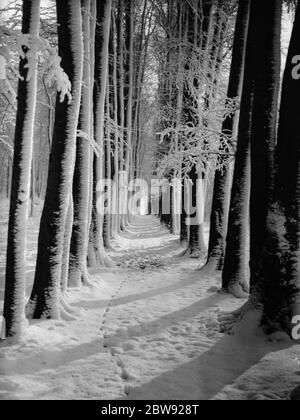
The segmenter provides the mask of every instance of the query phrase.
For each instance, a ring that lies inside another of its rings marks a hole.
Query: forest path
[[[128,268],[122,286],[110,304],[105,323],[105,347],[109,349],[117,365],[123,384],[124,395],[117,399],[147,400],[174,399],[198,400],[215,399],[276,399],[285,397],[283,391],[272,389],[268,366],[272,364],[272,371],[278,373],[278,365],[276,358],[282,356],[282,351],[289,351],[289,374],[295,362],[294,350],[286,350],[286,344],[279,345],[267,342],[264,336],[247,337],[247,331],[242,339],[222,335],[219,330],[218,313],[225,311],[231,311],[241,306],[242,302],[220,292],[220,277],[206,277],[199,269],[199,261],[194,261],[188,258],[178,258],[181,252],[178,238],[170,235],[167,229],[161,226],[159,220],[151,216],[136,217],[132,225],[115,244],[117,250],[110,255],[122,265]],[[288,375],[281,372],[280,377],[284,380]],[[264,381],[268,381],[268,388],[265,387]],[[288,381],[285,388],[290,389]]]
[[[207,277],[199,271],[199,261],[178,257],[182,250],[177,237],[172,236],[153,216],[135,217],[132,224],[113,244],[114,250],[109,253],[116,263],[116,267],[92,271],[95,287],[70,291],[69,300],[72,307],[78,310],[78,318],[71,322],[57,321],[35,321],[30,323],[27,336],[23,343],[8,347],[0,345],[0,399],[92,399],[96,400],[133,399],[157,400],[164,399],[274,399],[285,398],[289,390],[298,385],[299,373],[299,346],[289,347],[267,342],[265,338],[244,336],[242,340],[219,333],[218,314],[238,308],[243,302],[219,293],[220,276]]]

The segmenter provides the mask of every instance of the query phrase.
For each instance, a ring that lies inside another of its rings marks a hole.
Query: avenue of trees
[[[163,187],[159,198],[157,215],[173,234],[179,235],[184,254],[205,262],[198,276],[222,272],[222,289],[238,298],[250,297],[247,304],[224,320],[224,329],[230,332],[240,320],[247,321],[249,312],[257,313],[257,320],[268,333],[280,330],[291,333],[293,315],[300,315],[299,255],[300,251],[300,192],[298,114],[297,102],[300,92],[300,7],[295,1],[210,0],[58,0],[44,7],[39,0],[23,0],[21,10],[14,0],[2,13],[10,16],[9,22],[0,22],[0,147],[1,195],[10,199],[4,309],[5,337],[22,337],[26,326],[26,318],[69,319],[76,315],[68,303],[66,293],[69,288],[87,286],[94,282],[87,269],[114,265],[108,254],[113,239],[130,225],[131,217],[126,210],[131,193],[126,186],[131,181],[142,177],[181,181],[169,184],[170,212],[164,212]],[[30,300],[26,300],[26,235],[28,220],[34,213],[37,200],[42,202],[35,274]],[[295,16],[283,80],[281,76],[281,47],[282,13],[288,6]],[[208,249],[204,239],[205,210],[210,189],[212,193]],[[105,196],[101,192],[101,180],[105,180]]]

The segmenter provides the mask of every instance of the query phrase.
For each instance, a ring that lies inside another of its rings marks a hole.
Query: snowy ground
[[[300,381],[300,347],[290,343],[272,344],[259,333],[246,334],[239,338],[225,336],[219,332],[218,315],[222,312],[232,311],[244,303],[218,292],[221,278],[207,278],[198,270],[200,262],[179,258],[180,250],[177,238],[172,236],[152,217],[137,217],[129,231],[114,243],[114,251],[110,253],[116,264],[115,268],[94,272],[95,287],[70,292],[69,301],[78,312],[78,319],[70,322],[50,321],[31,322],[24,343],[9,348],[2,344],[0,348],[0,399],[220,399],[227,400],[286,399],[289,393]],[[28,279],[29,291],[34,265],[36,236],[38,223],[31,222],[28,246]],[[3,292],[3,283],[6,227],[4,208],[0,214],[1,239],[0,244],[0,288]]]

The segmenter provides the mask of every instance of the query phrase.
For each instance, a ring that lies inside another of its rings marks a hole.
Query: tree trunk
[[[277,171],[274,181],[274,139],[272,127],[276,126],[276,113],[272,114],[272,98],[269,93],[263,102],[269,104],[269,111],[264,114],[265,124],[259,119],[258,108],[256,131],[261,130],[261,136],[256,138],[253,146],[255,155],[259,160],[258,165],[258,170],[267,173],[266,181],[262,182],[254,189],[252,205],[253,227],[264,229],[259,235],[253,231],[253,240],[251,250],[251,301],[258,300],[263,310],[263,324],[267,327],[265,331],[271,333],[275,330],[282,329],[290,334],[293,328],[292,321],[294,316],[299,316],[300,312],[299,254],[300,244],[299,192],[300,188],[299,141],[298,129],[299,123],[299,115],[295,106],[300,94],[298,65],[299,60],[295,60],[299,53],[300,27],[300,5],[298,5],[287,60],[283,83],[278,134],[276,167]],[[273,13],[277,12],[277,29],[272,42],[268,46],[266,58],[270,60],[271,50],[275,53],[268,71],[277,69],[280,56],[278,58],[278,46],[280,34],[280,20],[281,1],[276,2],[276,9]],[[262,86],[275,94],[272,80],[261,78],[259,86]],[[264,194],[274,190],[272,200],[266,200]],[[263,89],[260,93],[262,99],[266,93]],[[255,249],[255,245],[262,250],[261,254]],[[254,220],[258,215],[258,208],[260,209],[259,220]]]
[[[109,181],[105,188],[105,209],[103,229],[103,237],[104,245],[106,249],[111,249],[111,225],[112,203],[112,190],[111,186],[112,178],[112,172],[111,149],[111,124],[109,119],[106,124],[105,137],[104,143],[105,171],[105,180]],[[110,118],[110,101],[111,97],[110,92],[110,78],[108,77],[107,89],[106,100],[106,113],[108,118]]]
[[[95,141],[95,137],[94,110],[94,101],[93,94],[95,79],[95,36],[96,32],[97,0],[90,0],[90,64],[91,74],[90,78],[91,82],[90,109],[90,134],[93,141]],[[94,166],[95,152],[93,147],[90,151],[89,176],[90,183],[89,190],[89,198],[88,221],[88,227],[89,231],[88,235],[88,246],[87,265],[91,267],[95,267],[97,265],[95,259],[95,253],[93,244],[92,227],[92,221],[94,198]]]
[[[256,51],[256,68],[251,137],[251,188],[250,211],[250,248],[251,288],[255,288],[256,283],[260,281],[260,273],[263,262],[262,257],[265,244],[268,215],[274,189],[275,173],[275,150],[277,138],[277,122],[280,76],[281,52],[281,34],[282,0],[273,0],[272,5],[264,6],[253,5],[253,18],[256,22],[256,30],[260,35],[255,43]]]
[[[123,176],[123,173],[125,169],[124,152],[125,130],[125,110],[124,87],[125,80],[124,67],[124,0],[119,0],[118,9],[118,42],[117,46],[118,60],[118,70],[119,92],[119,105],[118,114],[119,118],[120,134],[119,167],[119,182]],[[121,231],[125,230],[125,224],[126,202],[125,193],[124,189],[120,181],[119,185],[119,213],[120,229]]]
[[[36,171],[35,160],[34,145],[33,143],[32,155],[31,172],[30,191],[30,209],[29,214],[30,218],[34,218],[35,216],[35,209],[36,189]]]
[[[70,259],[72,258],[72,254],[70,252],[72,236],[74,222],[74,206],[72,194],[69,201],[65,230],[64,235],[64,244],[62,261],[61,278],[61,290],[64,294],[67,290],[69,285],[69,277]],[[75,284],[70,284],[73,286]]]
[[[192,258],[199,258],[206,254],[207,250],[204,239],[203,220],[200,220],[199,207],[205,203],[199,203],[198,196],[198,179],[204,178],[206,174],[198,174],[199,169],[195,164],[191,169],[188,177],[191,183],[191,193],[189,198],[190,202],[190,207],[195,209],[195,214],[189,214],[189,218],[193,220],[191,224],[187,228],[189,232],[188,239],[188,246],[187,253],[189,253]],[[209,2],[205,2],[200,6],[198,2],[194,2],[193,7],[189,4],[187,11],[187,26],[188,24],[187,33],[188,33],[187,37],[190,44],[197,48],[201,45],[205,45],[205,50],[208,55],[207,50],[210,45],[209,40],[211,35],[213,18],[212,9],[212,4]],[[188,120],[188,124],[192,123],[196,126],[199,125],[198,117],[190,108],[198,108],[199,104],[197,103],[191,104],[190,93],[185,91],[184,100],[188,103],[184,106],[187,107]],[[198,33],[198,21],[197,16],[202,9],[203,17],[202,33]],[[204,55],[204,60],[202,64],[206,69],[206,67],[209,60],[208,56]],[[194,86],[197,87],[198,81],[194,80]],[[189,70],[189,63],[186,70]],[[205,39],[206,42],[201,42]]]
[[[20,337],[24,333],[25,323],[26,265],[26,232],[29,206],[30,186],[30,176],[33,148],[34,122],[36,106],[37,84],[37,60],[35,56],[31,58],[30,77],[28,79],[28,61],[27,57],[20,59],[20,65],[19,69],[21,77],[18,88],[18,105],[15,135],[13,169],[9,219],[7,251],[4,309],[3,315],[5,322],[5,337]],[[40,17],[40,0],[23,2],[23,12],[22,33],[35,37],[39,35]],[[23,51],[28,54],[29,50],[23,47]]]
[[[101,204],[102,199],[97,190],[97,186],[98,182],[103,180],[104,174],[104,124],[105,102],[108,74],[109,46],[109,39],[111,20],[111,16],[112,0],[106,0],[101,2],[97,2],[97,23],[95,47],[95,76],[94,99],[94,110],[95,138],[101,154],[99,157],[94,159],[93,199],[92,220],[89,247],[89,262],[91,266],[111,266],[112,262],[105,252],[103,241],[103,207]],[[102,209],[97,209],[98,203]]]
[[[63,2],[56,1],[57,13],[59,53],[62,59],[61,65],[68,76],[72,85],[72,101],[65,97],[62,102],[59,94],[56,98],[55,122],[49,166],[47,189],[41,220],[38,247],[37,263],[33,288],[28,306],[28,316],[35,318],[46,318],[57,319],[65,315],[62,305],[61,292],[61,279],[63,258],[64,238],[69,203],[72,192],[72,184],[76,154],[76,142],[82,83],[83,67],[83,46],[81,8],[80,0],[67,0]],[[72,47],[76,44],[76,49]]]
[[[91,47],[90,36],[91,32],[90,17],[90,0],[81,0],[81,4],[83,17],[84,55],[83,80],[80,113],[79,117],[78,130],[83,133],[86,138],[81,135],[77,137],[76,160],[73,182],[73,192],[74,214],[73,227],[70,250],[69,285],[73,287],[79,287],[83,283],[88,283],[87,256],[88,249],[89,221],[90,178],[90,160],[91,148],[90,144],[91,132],[91,125],[90,123],[92,110],[90,105],[92,94],[91,65]]]
[[[249,217],[250,189],[251,178],[250,177],[250,144],[252,124],[253,101],[254,93],[255,71],[256,64],[255,59],[256,27],[256,22],[252,19],[249,24],[245,61],[245,69],[243,87],[240,110],[240,116],[238,132],[237,148],[234,171],[229,213],[226,243],[226,248],[222,278],[222,288],[239,298],[246,297],[249,290],[248,281],[248,255],[247,251],[248,243]]]
[[[126,125],[126,138],[125,161],[125,167],[126,175],[130,182],[130,167],[132,163],[131,161],[132,139],[133,113],[133,93],[134,71],[134,9],[132,0],[125,0],[126,29],[125,34],[125,46],[126,50],[125,61],[125,107],[126,119],[125,117]],[[128,195],[128,189],[126,188],[124,200],[127,208],[129,198]],[[127,226],[130,216],[126,211],[125,222]]]
[[[115,238],[119,231],[120,222],[119,213],[119,148],[120,144],[119,139],[119,131],[118,124],[119,120],[118,103],[118,84],[117,75],[118,65],[117,46],[115,41],[117,32],[115,11],[113,11],[113,25],[112,29],[113,39],[114,40],[112,48],[113,56],[113,87],[114,121],[115,128],[114,141],[114,179],[113,200],[112,207],[113,211],[112,224],[112,237]]]
[[[210,238],[209,243],[208,258],[206,266],[209,270],[223,270],[225,251],[230,193],[230,166],[224,161],[225,166],[223,170],[217,170],[215,175],[213,199],[210,222]],[[246,45],[248,32],[250,5],[250,0],[240,0],[236,23],[230,77],[227,97],[230,99],[241,97],[243,84]],[[238,110],[234,116],[227,117],[223,123],[222,132],[227,136],[231,136],[233,141],[237,133],[234,132],[234,127],[239,116]]]

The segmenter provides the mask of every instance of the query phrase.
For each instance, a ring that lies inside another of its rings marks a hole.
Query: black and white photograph
[[[200,416],[203,400],[300,400],[300,0],[0,0],[0,400],[91,401],[97,416],[119,416],[128,418],[177,415]]]

